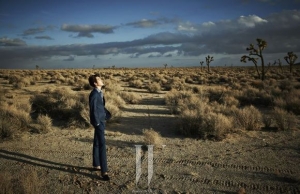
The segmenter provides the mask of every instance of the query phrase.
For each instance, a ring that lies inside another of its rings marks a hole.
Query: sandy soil
[[[156,94],[151,94],[143,90],[138,91],[143,99],[141,103],[136,105],[128,105],[124,108],[121,120],[117,123],[112,123],[107,126],[106,132],[108,163],[111,181],[107,182],[101,180],[99,172],[91,170],[91,165],[93,133],[93,128],[85,129],[63,129],[55,128],[47,134],[35,134],[27,133],[21,139],[0,143],[0,172],[8,171],[16,174],[22,170],[36,170],[45,189],[49,193],[228,193],[236,193],[243,187],[247,193],[300,193],[300,130],[282,132],[250,131],[230,135],[225,140],[218,142],[185,138],[176,133],[176,118],[169,113],[163,102],[164,93]],[[136,182],[136,150],[135,145],[142,145],[144,141],[141,130],[152,128],[160,133],[163,139],[163,146],[155,146],[153,156],[153,174],[150,184],[148,185],[147,163],[148,165],[147,151],[143,152],[142,175],[138,182]]]

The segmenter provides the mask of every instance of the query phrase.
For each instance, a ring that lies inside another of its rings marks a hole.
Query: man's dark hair
[[[95,75],[91,75],[88,79],[90,86],[95,87],[95,82],[97,82],[96,77],[100,77],[100,75],[98,74],[93,74]]]

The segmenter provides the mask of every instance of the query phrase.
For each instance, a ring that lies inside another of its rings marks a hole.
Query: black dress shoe
[[[109,181],[110,179],[107,173],[103,173],[102,176],[103,180],[105,181]]]

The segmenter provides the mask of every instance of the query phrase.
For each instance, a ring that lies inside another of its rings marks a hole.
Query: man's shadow
[[[92,179],[97,179],[101,180],[103,178],[101,178],[95,173],[91,173],[96,171],[95,169],[91,167],[87,167],[77,166],[59,163],[43,159],[38,158],[24,154],[15,152],[8,151],[6,150],[0,149],[0,158],[19,162],[35,166],[40,167],[46,168],[52,170],[56,170],[65,172],[70,173],[82,175],[88,177]]]

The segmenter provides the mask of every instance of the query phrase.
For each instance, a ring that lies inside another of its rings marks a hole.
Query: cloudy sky
[[[205,61],[206,55],[215,56],[211,66],[241,65],[240,59],[242,55],[249,54],[246,50],[250,43],[256,44],[256,38],[261,38],[267,41],[268,45],[264,52],[267,63],[278,59],[282,61],[287,52],[292,51],[300,57],[300,0],[147,0],[50,0],[10,0],[8,1],[0,1],[0,69],[11,68],[34,69],[37,65],[41,68],[75,68],[110,67],[114,65],[118,67],[163,67],[163,63],[169,66],[200,66],[199,61]]]

